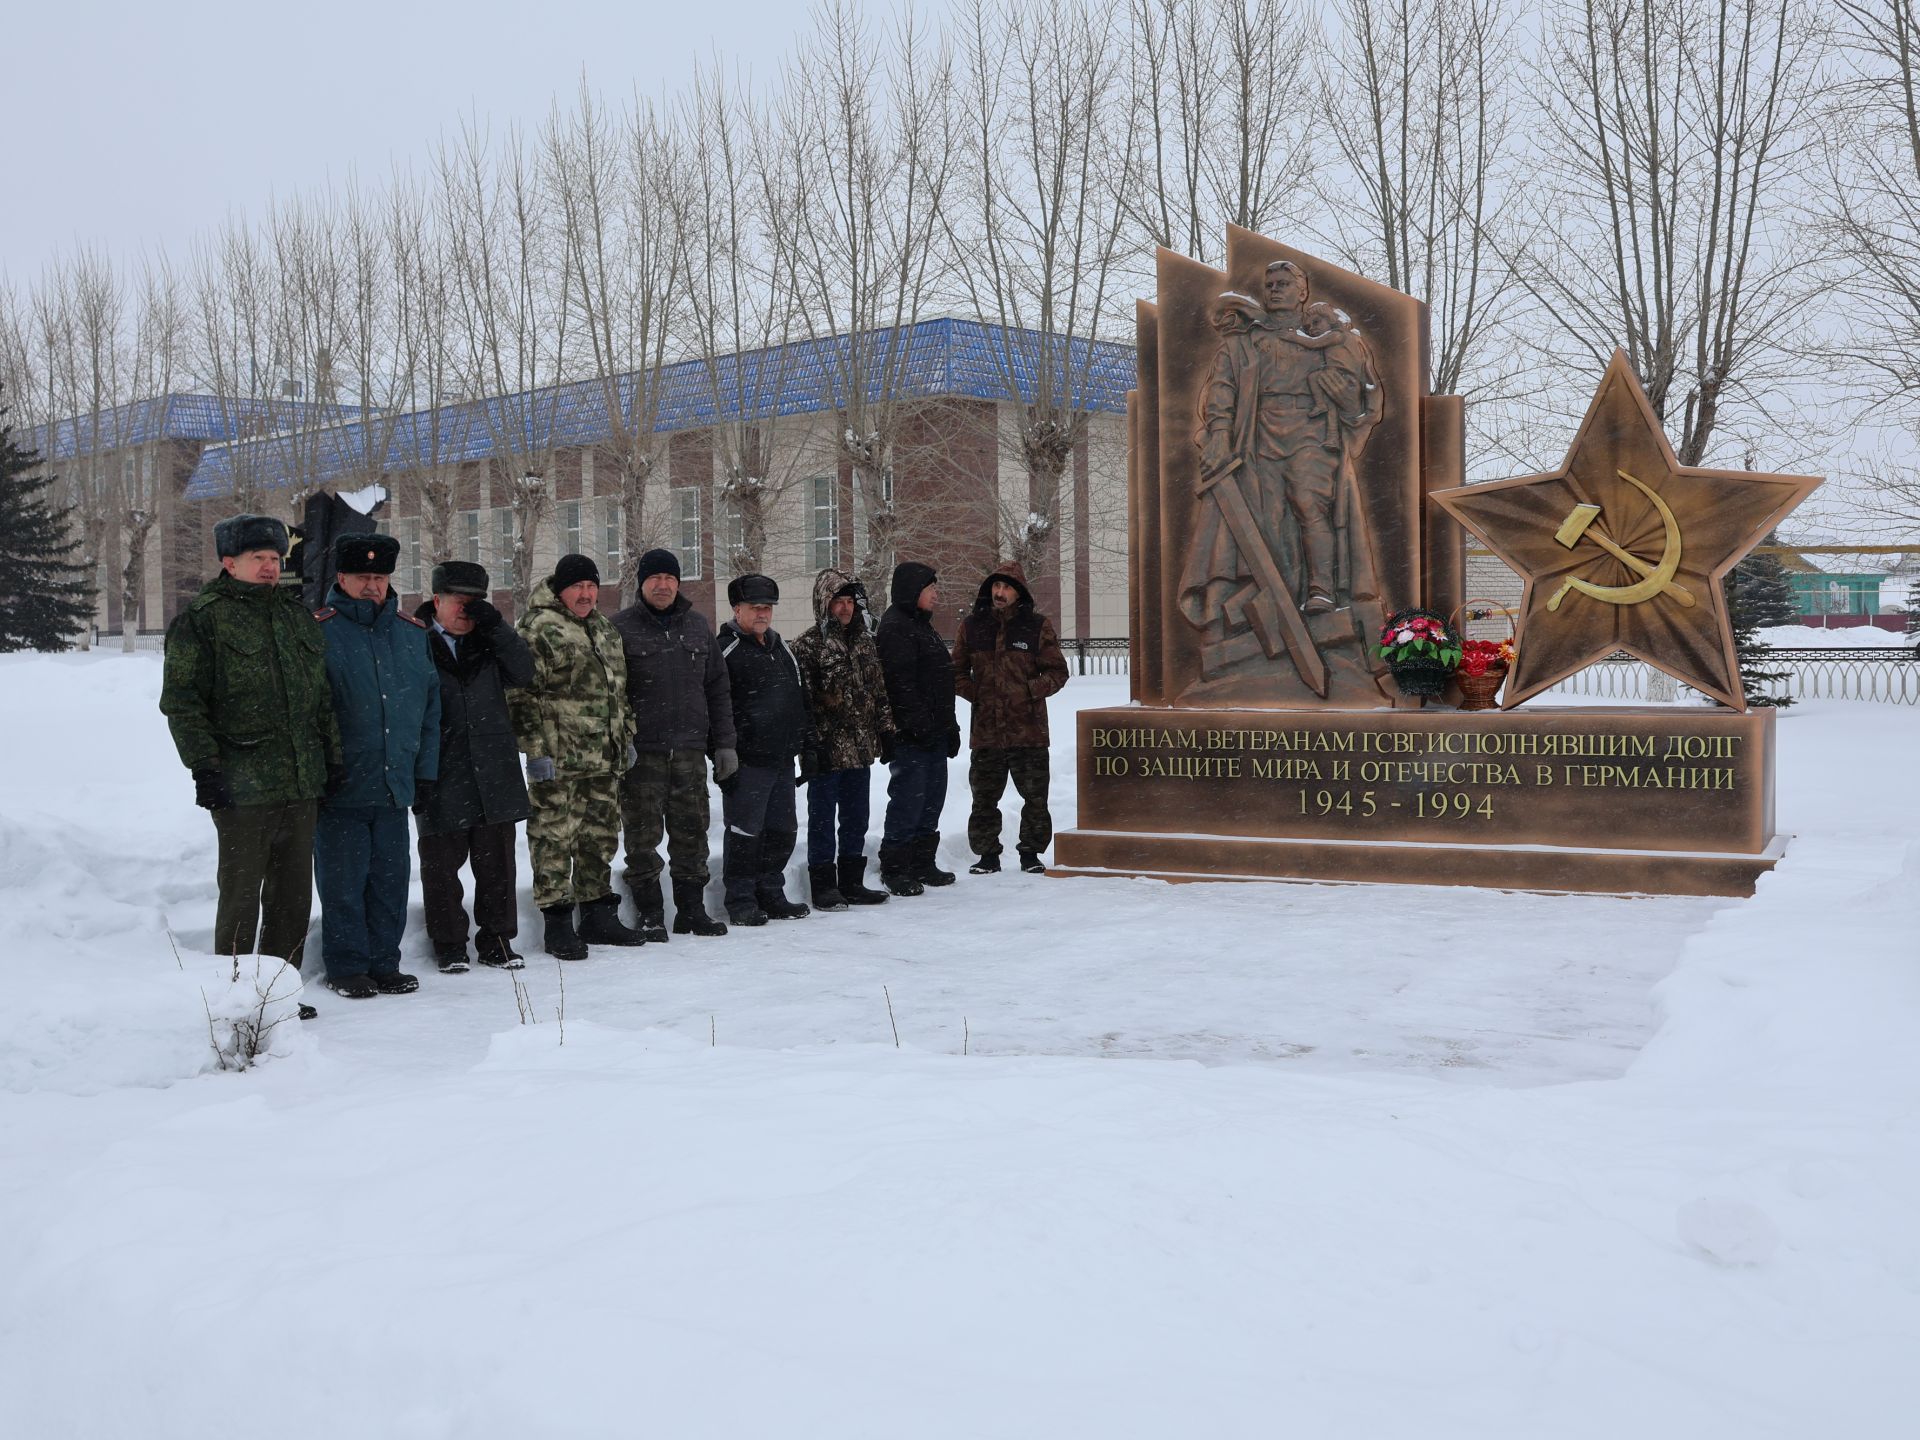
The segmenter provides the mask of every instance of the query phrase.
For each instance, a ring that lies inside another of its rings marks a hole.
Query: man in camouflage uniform
[[[790,649],[801,671],[815,731],[815,752],[808,765],[808,874],[815,909],[836,911],[849,905],[883,903],[887,893],[863,886],[864,848],[870,816],[871,765],[891,750],[893,722],[877,649],[865,613],[865,592],[860,582],[841,570],[830,568],[819,571],[812,591],[816,623],[796,639]]]
[[[975,876],[996,873],[1001,869],[1001,799],[1010,777],[1023,801],[1017,844],[1022,872],[1045,873],[1039,855],[1051,841],[1049,735],[1046,699],[1064,686],[1069,672],[1053,625],[1036,610],[1019,564],[1009,562],[983,580],[973,609],[962,624],[952,653],[957,693],[972,704],[970,783],[973,801],[968,828],[970,845],[979,858],[969,869]]]
[[[536,903],[545,918],[545,950],[563,960],[586,959],[589,944],[640,945],[644,936],[619,921],[619,898],[611,887],[611,864],[619,840],[619,777],[634,763],[634,720],[626,698],[627,672],[619,634],[597,608],[600,576],[592,559],[577,554],[562,556],[553,575],[534,590],[528,611],[516,627],[534,656],[533,683],[509,692],[509,706],[519,747],[525,755],[531,810],[527,828]],[[580,907],[579,929],[573,923],[576,904]]]
[[[194,775],[196,803],[211,812],[218,839],[218,900],[212,948],[222,955],[264,954],[283,959],[298,972],[311,915],[313,841],[319,800],[341,764],[341,747],[324,668],[325,639],[297,593],[278,587],[287,528],[271,516],[239,515],[214,527],[222,573],[206,585],[167,630],[161,706],[182,761]]]
[[[634,719],[637,760],[622,779],[620,803],[626,838],[626,877],[643,934],[651,941],[666,941],[660,846],[666,840],[675,908],[673,934],[725,935],[726,925],[706,913],[703,895],[709,880],[709,756],[716,781],[725,784],[740,766],[729,681],[710,623],[679,590],[680,566],[672,552],[655,548],[642,556],[637,569],[638,600],[612,618],[624,646],[628,698]]]

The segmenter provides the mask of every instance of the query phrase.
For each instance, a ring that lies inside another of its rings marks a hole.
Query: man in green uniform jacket
[[[241,514],[216,524],[215,541],[222,568],[167,630],[161,711],[167,718],[179,756],[195,778],[196,803],[211,812],[218,838],[218,901],[212,949],[222,954],[279,956],[298,971],[311,915],[313,842],[318,802],[341,763],[341,747],[324,668],[325,638],[297,595],[277,586],[288,537],[284,523],[271,517]]]

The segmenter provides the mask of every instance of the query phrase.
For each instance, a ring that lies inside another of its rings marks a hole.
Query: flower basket
[[[1469,711],[1493,709],[1496,696],[1509,671],[1515,652],[1515,636],[1512,610],[1483,599],[1468,599],[1454,613],[1453,621],[1463,636],[1466,623],[1498,614],[1508,619],[1508,635],[1500,641],[1462,639],[1461,657],[1455,678],[1462,692],[1461,709]]]
[[[1435,698],[1443,694],[1460,658],[1460,639],[1443,616],[1417,607],[1396,611],[1387,621],[1380,635],[1379,655],[1387,661],[1396,684],[1403,694],[1416,698]]]

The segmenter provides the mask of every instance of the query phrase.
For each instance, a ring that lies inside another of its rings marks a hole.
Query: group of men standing
[[[948,763],[961,748],[955,695],[972,701],[972,874],[1000,870],[1000,799],[1010,778],[1024,800],[1017,844],[1022,869],[1037,872],[1051,835],[1046,702],[1068,675],[1057,637],[1012,564],[988,576],[951,652],[931,622],[940,597],[933,569],[911,561],[894,570],[889,608],[874,628],[859,581],[833,568],[815,578],[812,624],[789,646],[771,625],[780,590],[767,575],[742,575],[727,586],[732,618],[716,631],[681,591],[678,559],[665,549],[641,557],[636,601],[610,618],[599,609],[599,571],[588,556],[564,555],[514,627],[491,605],[485,568],[454,560],[434,567],[430,598],[407,616],[390,586],[399,545],[381,534],[340,536],[328,604],[310,614],[282,577],[288,530],[274,518],[242,514],[214,527],[222,569],[169,628],[161,708],[219,838],[216,950],[277,956],[300,968],[317,879],[326,985],[352,999],[418,989],[399,964],[411,868],[407,813],[414,812],[426,926],[439,969],[519,968],[515,827],[525,820],[545,950],[563,960],[586,959],[590,947],[667,941],[665,869],[672,885],[674,934],[710,936],[811,913],[785,893],[785,872],[798,840],[797,786],[808,789],[807,871],[813,907],[834,912],[954,882],[936,861]],[[865,885],[871,766],[891,767],[879,869],[884,891]],[[724,922],[707,913],[709,774],[722,795]],[[635,925],[623,923],[611,871],[623,829]],[[460,874],[472,873],[472,948]]]

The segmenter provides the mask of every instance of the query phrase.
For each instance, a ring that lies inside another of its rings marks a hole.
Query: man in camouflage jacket
[[[790,649],[798,664],[813,717],[815,748],[808,785],[808,871],[814,906],[825,911],[885,901],[886,892],[863,886],[865,840],[870,817],[871,765],[890,751],[894,726],[877,649],[866,617],[864,587],[850,575],[833,567],[819,571],[812,590],[816,623],[796,639]]]
[[[598,609],[599,577],[596,564],[585,555],[562,556],[553,575],[534,590],[527,613],[516,626],[535,659],[532,684],[509,691],[509,707],[519,748],[526,755],[530,805],[528,835],[536,903],[545,919],[545,949],[559,959],[585,959],[590,944],[639,945],[643,936],[619,921],[619,898],[611,886],[611,864],[619,841],[619,777],[635,763],[633,714],[627,699],[627,669],[619,633]],[[576,904],[581,910],[578,931],[573,923]]]
[[[277,585],[288,536],[284,523],[267,516],[241,515],[219,522],[214,533],[222,570],[168,627],[161,705],[181,760],[194,775],[197,803],[211,812],[218,839],[218,899],[212,949],[223,955],[271,954],[299,970],[311,915],[313,844],[318,802],[342,759],[324,667],[325,639],[298,595]]]
[[[1051,841],[1049,739],[1046,699],[1065,685],[1069,671],[1052,623],[1037,612],[1018,563],[1008,563],[983,580],[973,609],[962,623],[953,652],[956,692],[972,704],[970,781],[973,801],[969,822],[969,843],[979,858],[969,870],[976,875],[1000,870],[1001,799],[1010,777],[1023,801],[1018,840],[1021,870],[1044,873],[1039,854]]]

